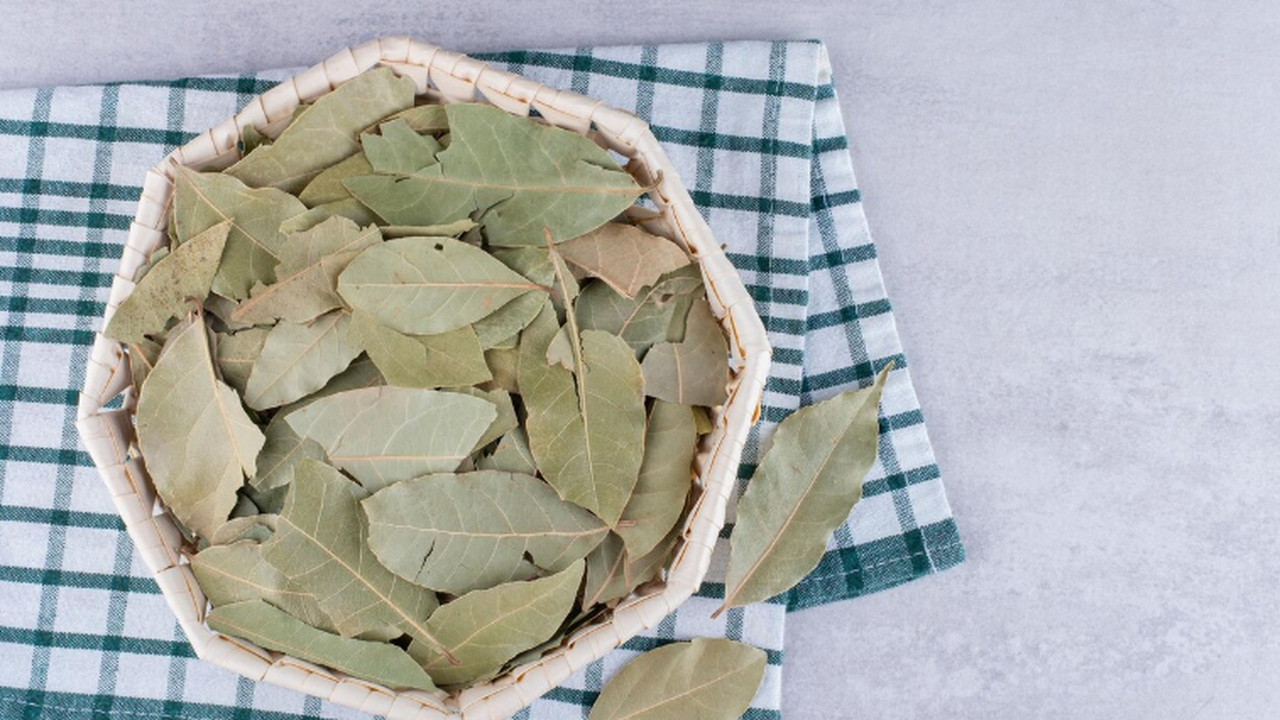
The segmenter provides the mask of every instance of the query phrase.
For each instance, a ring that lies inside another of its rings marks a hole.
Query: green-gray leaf
[[[235,300],[246,298],[255,282],[270,283],[274,278],[274,272],[285,237],[279,230],[282,221],[307,210],[293,195],[270,188],[251,189],[235,178],[220,173],[200,173],[180,166],[176,171],[174,211],[178,238],[184,243],[217,224],[231,220],[231,227],[212,288],[213,292]]]
[[[217,378],[205,325],[197,316],[175,329],[143,386],[138,401],[136,427],[139,443],[157,492],[182,523],[207,538],[225,521],[236,502],[236,489],[255,472],[255,459],[265,439],[245,412],[235,391]]]
[[[698,638],[690,642],[673,643],[647,652],[627,665],[608,682],[590,711],[589,720],[658,720],[669,718],[684,720],[737,720],[749,707],[764,676],[767,655],[759,649],[727,639]]]
[[[436,135],[447,132],[449,128],[446,107],[442,105],[420,105],[395,114],[388,120],[400,120],[406,122],[415,132]]]
[[[574,305],[581,328],[600,330],[620,336],[633,348],[638,356],[643,356],[653,344],[665,341],[679,341],[683,336],[683,331],[676,332],[675,318],[684,316],[703,285],[697,266],[689,266],[670,273],[650,288],[640,291],[634,299],[625,298],[603,282],[589,282]]]
[[[254,187],[274,187],[295,193],[301,190],[320,172],[359,151],[358,134],[380,119],[413,106],[414,88],[413,80],[397,76],[388,68],[374,68],[343,83],[302,112],[271,145],[259,147],[226,170],[226,174]]]
[[[645,414],[640,368],[631,349],[619,337],[598,331],[585,331],[578,335],[570,314],[570,335],[574,351],[574,371],[546,363],[547,348],[560,330],[549,302],[521,337],[518,382],[527,411],[526,428],[531,449],[546,479],[564,499],[588,509],[612,526],[616,524],[638,478],[643,449]]]
[[[633,560],[631,555],[625,548],[623,540],[613,533],[586,558],[586,582],[584,588],[582,606],[586,608],[599,604],[606,604],[626,597],[638,586],[650,580],[660,572],[676,540],[675,533],[669,533],[663,538],[647,553]]]
[[[523,429],[516,427],[501,438],[493,452],[478,459],[476,465],[480,470],[493,470],[531,475],[535,475],[537,471],[536,464],[528,446],[528,441]]]
[[[679,518],[692,484],[692,465],[697,439],[691,408],[656,400],[649,415],[644,444],[644,455],[637,484],[615,530],[625,541],[628,552],[634,557],[645,555],[659,543]]]
[[[391,239],[409,237],[457,237],[479,226],[475,221],[469,218],[465,218],[457,221],[440,225],[421,226],[413,225],[387,225],[382,227],[384,238]]]
[[[316,401],[287,415],[287,423],[301,436],[311,438],[324,447],[331,462],[350,473],[371,493],[393,483],[430,473],[453,472],[466,459],[498,414],[494,405],[486,399],[450,392],[382,386],[338,393]]]
[[[210,629],[246,639],[264,648],[277,651],[392,688],[410,688],[428,691],[436,689],[428,675],[406,652],[393,645],[345,638],[318,630],[258,599],[215,608],[208,616]]]
[[[265,443],[257,459],[257,472],[250,481],[251,485],[260,492],[265,492],[288,485],[292,481],[295,468],[305,459],[324,460],[326,456],[324,448],[313,440],[299,436],[289,425],[286,419],[288,413],[280,412],[269,422],[265,430]]]
[[[346,343],[344,339],[350,320],[348,314],[338,311],[321,317],[308,324],[281,322],[271,330],[249,377],[245,394],[245,402],[252,408],[260,410],[279,406],[302,398],[324,387],[329,380],[347,368],[360,352]]]
[[[732,536],[723,609],[765,600],[792,587],[816,566],[823,554],[828,537],[847,517],[861,495],[863,479],[876,459],[878,431],[878,402],[890,369],[887,365],[872,386],[856,391],[847,391],[825,401],[798,410],[782,422],[738,505],[736,523]]]
[[[503,349],[489,349],[485,351],[485,362],[494,379],[483,385],[485,387],[500,388],[512,393],[519,393],[518,384],[518,374],[519,350],[515,348],[505,348]]]
[[[688,314],[684,340],[678,343],[667,342],[656,345],[646,354],[642,365],[645,381],[645,394],[656,398],[681,405],[720,406],[727,400],[728,366],[728,346],[724,331],[714,317],[706,300],[699,297],[694,303]]]
[[[243,395],[254,365],[260,355],[268,335],[267,328],[249,328],[232,334],[216,333],[216,360],[223,380]]]
[[[442,238],[403,238],[389,241],[365,250],[349,264],[339,278],[338,290],[352,308],[367,310],[381,323],[402,333],[424,335],[441,333],[467,326],[488,315],[522,294],[544,289],[511,270],[484,251],[455,239]]]
[[[218,607],[251,600],[263,600],[313,627],[332,632],[337,630],[311,594],[300,590],[262,556],[261,546],[258,542],[240,541],[233,544],[209,547],[191,557],[191,568],[203,592],[213,606]]]
[[[224,221],[200,233],[161,258],[140,280],[134,290],[117,309],[103,332],[106,336],[123,343],[141,342],[148,335],[165,330],[169,321],[182,316],[191,310],[190,301],[202,302],[208,294],[231,228],[231,223]]]
[[[690,260],[684,251],[669,239],[649,233],[635,226],[622,223],[607,223],[593,231],[565,242],[557,246],[565,261],[589,275],[600,279],[626,298],[634,298],[642,288],[653,285],[662,275],[689,264]]]
[[[327,168],[316,175],[298,195],[299,199],[306,205],[311,208],[353,198],[342,183],[345,179],[369,174],[373,169],[365,155],[359,152]]]
[[[442,607],[428,621],[428,627],[451,653],[457,664],[450,663],[443,654],[415,641],[408,651],[439,685],[456,686],[489,676],[518,654],[545,641],[554,635],[573,607],[583,574],[583,562],[577,561],[555,575],[527,582],[514,582],[467,594]]]
[[[381,223],[380,219],[365,206],[353,198],[346,198],[318,205],[306,211],[293,216],[282,222],[279,229],[282,234],[287,235],[305,231],[332,217],[344,217],[361,227]]]
[[[469,326],[436,335],[419,336],[405,335],[383,325],[370,314],[362,310],[355,310],[346,338],[349,345],[366,351],[389,384],[403,387],[428,388],[469,386],[487,381],[492,377],[484,363],[483,351],[474,331]]]
[[[433,593],[397,577],[379,563],[367,545],[367,526],[359,506],[365,492],[334,469],[311,459],[298,466],[274,535],[262,545],[263,557],[303,591],[311,593],[342,636],[387,641],[406,633],[436,647],[438,643],[424,623],[439,604]]]
[[[259,284],[252,289],[250,298],[240,303],[231,316],[234,321],[264,324],[280,319],[295,323],[307,322],[330,310],[342,307],[342,300],[335,289],[338,276],[361,251],[383,241],[378,227],[371,225],[362,229],[346,218],[334,216],[307,230],[289,236],[280,251],[280,263],[276,268],[276,282],[268,286]]]
[[[446,107],[451,139],[448,148],[435,156],[438,162],[409,173],[373,175],[348,179],[345,186],[358,198],[391,223],[431,225],[461,219],[478,210],[486,211],[482,220],[490,243],[502,246],[541,246],[544,226],[559,240],[581,235],[616,217],[638,197],[642,189],[599,147],[586,138],[558,128],[537,124],[488,105],[457,104]]]
[[[364,152],[374,172],[389,174],[412,174],[419,169],[434,164],[436,153],[442,149],[438,139],[428,135],[419,135],[402,119],[392,119],[379,125],[379,134],[366,133],[360,136]]]
[[[135,388],[140,389],[157,361],[162,349],[161,345],[151,340],[145,339],[129,345],[128,356],[132,379]]]
[[[381,562],[398,575],[430,589],[460,594],[534,576],[538,568],[558,572],[582,557],[603,540],[609,529],[577,506],[561,501],[547,485],[533,477],[492,471],[479,471],[470,473],[432,475],[396,484],[373,495],[362,504],[369,519],[369,544]]]
[[[520,425],[511,396],[509,392],[499,388],[489,390],[473,387],[456,387],[447,391],[484,399],[488,401],[496,408],[496,417],[475,444],[475,448],[482,448],[507,433],[515,429]]]

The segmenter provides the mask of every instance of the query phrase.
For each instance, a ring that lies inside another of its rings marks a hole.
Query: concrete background
[[[784,712],[788,718],[1159,718],[1163,720],[1275,717],[1280,707],[1280,501],[1275,457],[1280,413],[1280,5],[1262,0],[1077,3],[988,0],[960,3],[895,1],[653,0],[647,3],[318,1],[306,15],[283,4],[0,2],[0,85],[14,86],[175,76],[306,64],[344,44],[405,30],[461,50],[710,39],[820,37],[830,45],[864,199],[915,377],[970,560],[959,569],[878,595],[792,615],[788,630]]]

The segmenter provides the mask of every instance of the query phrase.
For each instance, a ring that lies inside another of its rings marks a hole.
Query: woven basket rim
[[[602,620],[577,630],[557,649],[494,680],[452,694],[391,690],[210,630],[203,621],[208,605],[181,549],[183,539],[166,508],[158,501],[133,438],[132,415],[137,398],[123,346],[97,333],[91,350],[76,417],[81,438],[108,489],[140,556],[151,571],[198,657],[244,676],[298,690],[352,708],[393,718],[504,718],[521,709],[577,671],[663,619],[696,592],[706,574],[736,480],[736,472],[749,429],[757,420],[772,355],[765,329],[745,286],[693,203],[676,171],[643,119],[594,99],[551,87],[460,54],[405,37],[385,37],[345,49],[250,100],[240,112],[191,140],[149,169],[103,316],[103,327],[134,287],[133,274],[164,241],[175,168],[221,169],[238,159],[241,128],[251,125],[270,137],[278,134],[299,104],[310,102],[370,68],[385,66],[415,82],[417,95],[439,103],[487,102],[515,115],[527,116],[532,108],[550,124],[592,137],[628,159],[627,170],[653,189],[648,194],[662,215],[645,226],[682,244],[700,266],[712,310],[728,337],[733,365],[727,403],[715,412],[713,432],[704,438],[694,463],[701,492],[690,512],[666,580],[647,587],[644,594],[626,599]],[[122,394],[122,408],[103,409]]]

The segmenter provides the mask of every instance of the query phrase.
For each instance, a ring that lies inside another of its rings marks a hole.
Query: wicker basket
[[[698,494],[666,581],[651,583],[600,621],[573,634],[559,648],[488,683],[456,693],[397,692],[211,631],[204,623],[208,605],[181,549],[184,541],[166,509],[159,503],[134,440],[132,419],[136,398],[125,353],[119,344],[100,335],[95,337],[78,406],[78,430],[112,497],[134,543],[200,658],[252,679],[273,683],[388,718],[506,718],[646,628],[651,628],[691,596],[701,584],[722,525],[748,429],[756,420],[770,361],[770,346],[751,299],[646,123],[631,114],[574,93],[557,90],[453,52],[402,37],[372,41],[341,52],[253,99],[243,110],[170,154],[146,174],[142,193],[105,310],[104,323],[134,288],[133,276],[155,248],[166,242],[167,215],[175,166],[220,170],[239,158],[240,128],[251,124],[269,136],[277,135],[300,103],[312,101],[365,70],[382,64],[415,81],[418,94],[436,102],[486,102],[523,117],[534,107],[546,122],[590,137],[629,159],[626,169],[645,185],[658,180],[649,196],[662,213],[646,227],[684,245],[701,266],[712,309],[728,335],[733,366],[728,403],[716,412],[714,431],[704,439],[695,463]],[[122,394],[124,404],[116,410],[103,407]]]

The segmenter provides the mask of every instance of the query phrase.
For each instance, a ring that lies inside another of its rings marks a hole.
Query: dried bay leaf
[[[387,225],[382,227],[384,238],[391,239],[406,237],[420,237],[424,238],[439,237],[457,237],[477,227],[478,223],[468,217],[460,220],[445,224],[425,226],[409,225]]]
[[[214,532],[208,543],[212,546],[226,545],[243,540],[262,542],[269,538],[274,531],[275,515],[262,515],[252,501],[242,495],[239,500],[237,506],[231,513],[231,518]]]
[[[276,407],[295,401],[323,388],[330,379],[347,368],[361,352],[345,343],[345,336],[351,319],[344,312],[333,312],[306,324],[282,322],[271,329],[249,377],[244,398],[249,407],[260,410]]]
[[[215,294],[209,294],[203,302],[203,309],[206,314],[206,320],[212,329],[222,333],[232,333],[252,328],[252,324],[239,322],[232,320],[231,315],[237,306],[236,302]]]
[[[479,470],[493,470],[530,475],[534,475],[538,472],[535,461],[528,446],[528,441],[523,429],[516,427],[501,438],[493,452],[478,459],[476,465]]]
[[[257,472],[250,480],[252,487],[262,493],[286,486],[292,481],[295,468],[306,459],[323,461],[326,456],[325,449],[313,440],[299,436],[287,422],[287,413],[280,412],[270,421],[264,431],[265,443],[257,458]]]
[[[339,277],[338,291],[351,307],[368,311],[382,324],[405,334],[431,335],[464,327],[492,313],[506,303],[523,294],[542,288],[509,269],[484,251],[455,239],[442,238],[404,238],[388,241],[365,250],[351,262]]]
[[[689,264],[689,258],[681,248],[669,239],[649,233],[632,225],[621,223],[606,223],[595,230],[559,244],[557,250],[566,262],[591,276],[599,278],[623,296],[633,299],[642,288],[653,285],[662,275]]]
[[[426,626],[426,620],[439,604],[434,593],[397,577],[379,563],[367,545],[368,529],[358,503],[366,496],[363,490],[331,467],[309,459],[298,466],[273,536],[261,546],[263,557],[301,590],[312,594],[341,636],[388,641],[405,633],[436,647],[440,645]]]
[[[280,262],[276,269],[276,282],[270,285],[255,284],[250,298],[240,303],[231,316],[234,321],[262,324],[281,319],[296,323],[307,322],[330,310],[342,307],[342,300],[336,289],[337,277],[361,251],[383,241],[378,227],[374,225],[362,228],[346,218],[334,216],[319,223],[310,229],[289,235],[280,252]]]
[[[696,431],[698,435],[705,435],[709,433],[714,429],[714,425],[711,416],[706,408],[699,406],[693,406],[692,409],[694,416]]]
[[[500,388],[487,390],[474,387],[456,387],[446,390],[450,392],[457,393],[487,400],[493,405],[496,411],[496,416],[486,430],[475,444],[475,448],[482,448],[507,433],[515,429],[520,425],[510,393]]]
[[[666,536],[681,514],[692,483],[692,465],[697,439],[693,415],[690,408],[655,400],[649,415],[644,442],[644,455],[636,485],[615,529],[625,542],[628,552],[634,557],[645,555]]]
[[[437,162],[409,173],[381,174],[351,178],[344,182],[352,194],[393,224],[433,225],[457,220],[481,209],[488,242],[501,246],[541,246],[544,226],[556,237],[567,238],[585,233],[616,217],[638,197],[642,189],[599,147],[581,135],[515,117],[495,107],[476,104],[446,105],[450,136],[449,147],[436,155]]]
[[[457,660],[457,664],[450,663],[444,655],[416,641],[408,651],[422,666],[438,685],[457,686],[494,674],[509,660],[520,653],[545,641],[555,634],[572,609],[583,575],[583,563],[579,560],[554,575],[526,582],[513,582],[467,594],[441,607],[428,621],[428,627]]]
[[[231,223],[225,220],[196,235],[159,259],[139,281],[134,290],[119,306],[104,330],[104,335],[123,343],[136,343],[144,340],[145,336],[164,331],[171,320],[181,317],[191,310],[190,301],[202,302],[208,295],[231,229]]]
[[[637,557],[626,549],[624,542],[617,534],[613,533],[585,559],[587,568],[582,603],[583,608],[611,603],[628,596],[639,586],[658,576],[669,558],[678,538],[678,530],[673,529],[646,553]]]
[[[216,361],[224,381],[243,394],[247,385],[248,379],[255,363],[261,352],[268,335],[268,330],[264,328],[250,328],[234,333],[216,333]]]
[[[518,383],[527,413],[526,429],[530,447],[544,476],[562,497],[593,512],[611,526],[616,525],[637,480],[643,451],[645,413],[639,365],[630,347],[616,335],[590,330],[578,333],[572,312],[569,316],[569,332],[573,347],[574,371],[546,362],[548,348],[560,330],[549,302],[521,337]]]
[[[151,340],[145,338],[138,342],[129,344],[128,358],[134,387],[140,389],[157,361],[162,349],[161,345]]]
[[[608,682],[593,706],[589,716],[590,720],[604,720],[678,718],[682,720],[738,720],[749,707],[764,676],[767,655],[759,649],[727,639],[698,638],[690,642],[673,643],[647,652],[628,664]]]
[[[558,573],[584,556],[603,540],[609,530],[598,519],[576,506],[562,501],[550,487],[534,477],[491,471],[478,471],[464,474],[437,474],[402,482],[376,493],[362,503],[369,520],[369,544],[381,562],[396,574],[425,587],[458,595],[532,577],[540,569]]]
[[[389,68],[379,67],[357,75],[321,97],[300,113],[271,145],[257,148],[225,171],[227,175],[234,177],[253,187],[274,187],[290,192],[299,192],[321,171],[361,150],[357,139],[361,131],[383,118],[412,106],[415,92],[413,80],[395,75]]]
[[[388,119],[406,122],[415,132],[436,135],[447,132],[449,128],[446,108],[442,105],[420,105],[397,113]]]
[[[158,493],[182,524],[207,538],[225,521],[236,502],[236,489],[256,471],[255,459],[264,442],[263,434],[246,414],[235,391],[217,378],[205,324],[196,316],[174,329],[140,393],[135,421],[139,444]]]
[[[393,689],[400,688],[435,691],[435,685],[419,665],[404,651],[393,645],[346,638],[319,630],[304,623],[260,600],[252,600],[215,608],[208,617],[208,625],[214,630],[246,639],[262,647],[325,666]]]
[[[515,348],[506,348],[502,349],[487,349],[484,354],[487,367],[494,378],[482,386],[486,388],[497,388],[506,390],[511,393],[519,393],[518,376],[519,350]]]
[[[332,632],[337,630],[311,593],[300,590],[263,557],[260,543],[250,541],[241,541],[231,544],[213,546],[200,551],[191,557],[191,568],[205,595],[214,607],[218,607],[251,600],[262,600],[316,628]]]
[[[311,208],[352,198],[349,192],[342,183],[346,178],[367,175],[374,169],[362,151],[357,153],[323,170],[314,177],[297,196],[306,205]]]
[[[645,394],[656,398],[681,405],[720,406],[727,400],[727,385],[729,378],[727,340],[721,327],[712,314],[708,302],[699,297],[690,309],[687,321],[684,340],[678,343],[667,342],[656,345],[645,355],[642,367],[645,379]]]
[[[217,224],[232,221],[219,267],[212,283],[212,291],[234,300],[244,299],[255,282],[270,283],[274,278],[274,271],[285,236],[278,229],[285,220],[307,210],[293,195],[270,188],[251,189],[235,178],[217,173],[201,173],[179,166],[175,173],[174,214],[178,238],[185,243]]]
[[[348,344],[366,352],[389,384],[403,387],[428,388],[470,386],[487,381],[492,377],[485,364],[482,348],[474,330],[466,326],[440,334],[421,336],[405,335],[385,326],[364,310],[355,310],[346,337]]]
[[[861,495],[863,479],[877,457],[878,405],[891,365],[879,374],[872,386],[856,391],[847,391],[825,401],[797,410],[782,422],[738,505],[736,525],[732,533],[724,605],[717,611],[765,600],[795,585],[819,563],[829,536],[847,517]]]
[[[365,155],[371,166],[372,171],[377,173],[409,175],[436,162],[436,153],[442,149],[439,140],[429,135],[420,135],[403,120],[394,118],[379,125],[379,134],[365,133],[360,136]]]
[[[145,263],[136,270],[133,279],[135,283],[139,282],[150,270],[156,264],[170,253],[170,246],[161,246],[152,250]],[[170,241],[173,247],[177,247],[177,243],[171,237]],[[171,222],[168,227],[173,227]]]
[[[655,344],[666,341],[680,341],[683,337],[683,330],[677,331],[675,319],[683,317],[704,286],[697,266],[689,266],[668,274],[651,287],[640,291],[634,299],[626,298],[601,281],[588,283],[575,303],[575,311],[581,328],[605,331],[622,337],[633,349],[640,358]]]
[[[345,391],[376,387],[386,385],[385,380],[376,366],[367,355],[361,354],[342,372],[335,376],[319,391],[283,407],[276,414],[280,416],[285,416],[316,401]]]
[[[352,474],[370,493],[394,483],[430,473],[453,472],[468,457],[498,414],[494,405],[486,399],[457,393],[385,386],[336,393],[289,413],[285,419],[297,434],[314,440],[324,447],[331,463]]]
[[[360,227],[378,224],[382,221],[370,210],[354,198],[347,198],[321,204],[291,217],[282,222],[279,229],[285,236],[309,230],[320,223],[333,217],[343,217],[353,222]]]

